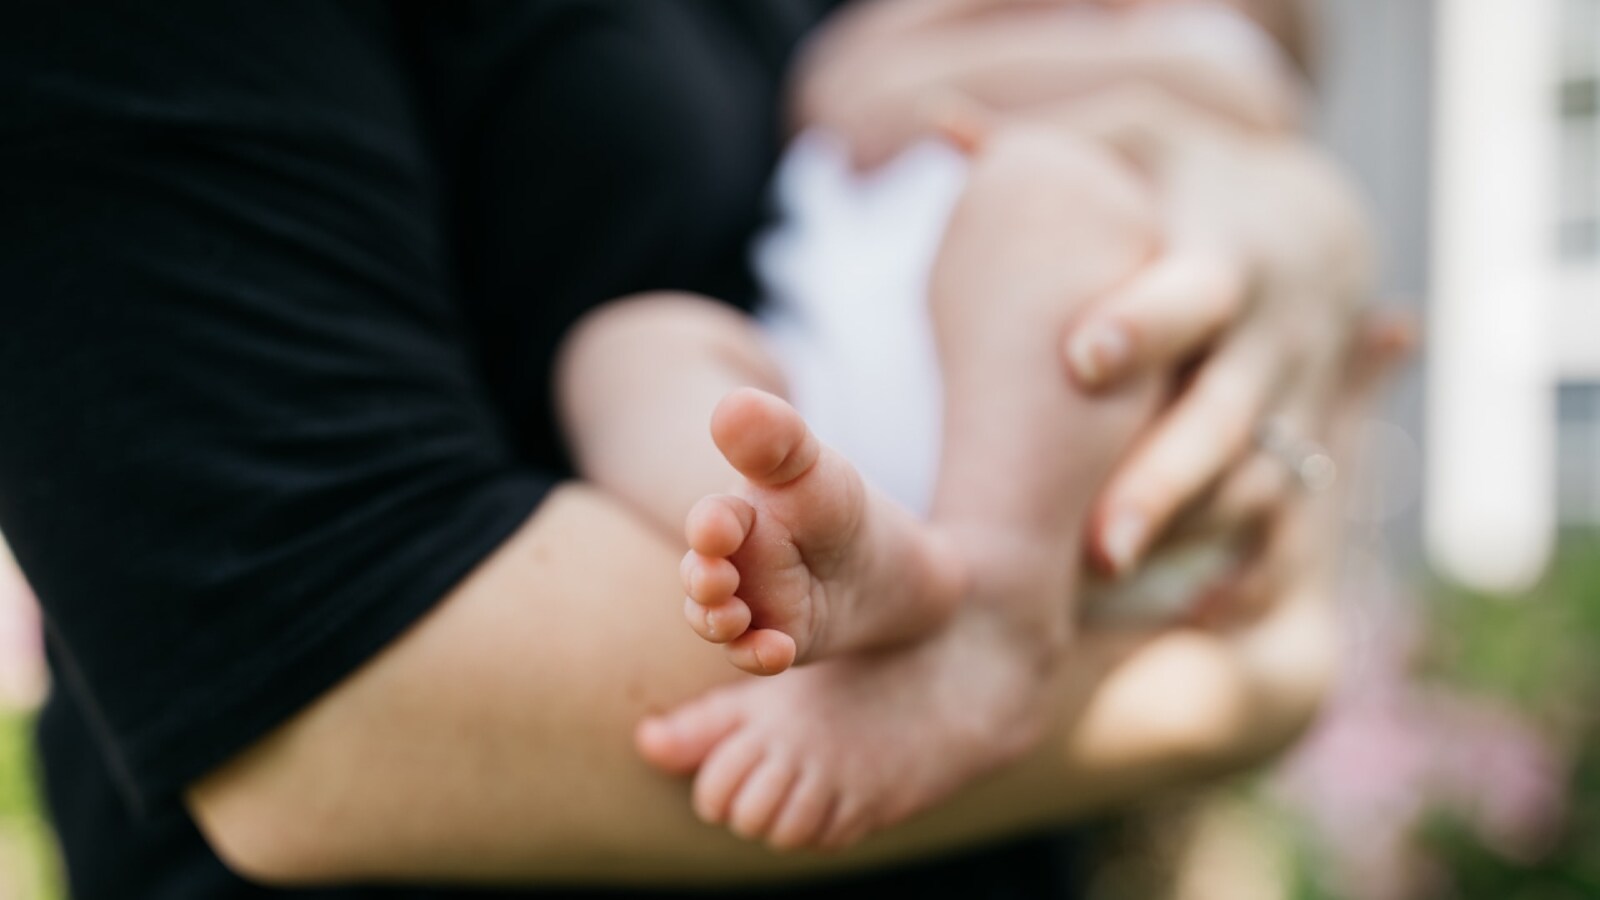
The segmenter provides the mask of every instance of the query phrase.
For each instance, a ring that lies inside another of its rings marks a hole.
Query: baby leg
[[[1079,537],[1093,496],[1154,410],[1160,383],[1153,377],[1109,395],[1086,396],[1066,377],[1060,360],[1063,338],[1077,311],[1135,274],[1157,251],[1158,223],[1152,197],[1131,171],[1107,151],[1048,127],[1011,127],[992,136],[977,150],[968,187],[953,216],[932,276],[930,301],[945,383],[943,455],[934,497],[933,520],[962,543],[977,570],[1006,571],[1030,587],[1027,597],[998,592],[1019,626],[1043,647],[1060,647],[1072,622],[1068,602],[1077,592]]]
[[[830,660],[775,681],[729,687],[642,726],[637,737],[645,757],[668,771],[698,771],[694,794],[701,817],[780,847],[840,847],[918,814],[970,781],[1008,763],[1043,738],[1052,670],[1065,642],[1079,556],[1078,529],[1096,489],[1155,401],[1153,383],[1108,399],[1084,397],[1071,388],[1059,362],[1059,347],[1074,309],[1131,275],[1154,252],[1155,219],[1137,183],[1109,158],[1050,132],[1000,135],[980,150],[965,196],[954,214],[933,278],[933,302],[947,384],[947,435],[932,524],[960,542],[955,549],[971,577],[969,597],[947,625],[926,640],[894,651]]]
[[[961,593],[961,573],[939,543],[939,535],[864,483],[852,465],[818,441],[794,410],[774,394],[741,385],[779,386],[777,374],[745,319],[703,300],[678,296],[653,296],[617,303],[582,324],[564,349],[560,372],[561,406],[580,471],[664,524],[694,503],[684,530],[691,550],[684,560],[685,614],[694,630],[708,641],[726,645],[732,663],[755,674],[774,674],[799,661],[905,640],[942,621]],[[731,487],[733,494],[706,494]]]

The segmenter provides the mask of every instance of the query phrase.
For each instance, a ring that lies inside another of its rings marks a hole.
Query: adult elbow
[[[284,782],[263,769],[258,749],[250,751],[193,784],[184,797],[191,816],[209,847],[231,872],[249,882],[276,888],[298,888],[327,885],[348,880],[352,874],[338,859],[336,838],[317,809],[301,802]]]

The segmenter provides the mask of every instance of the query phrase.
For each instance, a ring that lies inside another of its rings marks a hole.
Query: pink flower
[[[1442,687],[1420,685],[1410,673],[1409,664],[1421,633],[1414,605],[1390,590],[1362,591],[1365,602],[1351,614],[1351,665],[1341,689],[1310,736],[1280,770],[1275,787],[1285,803],[1303,817],[1316,844],[1323,877],[1339,895],[1357,900],[1393,900],[1426,895],[1440,873],[1415,841],[1420,827],[1431,813],[1447,814],[1467,825],[1484,845],[1510,860],[1531,861],[1549,849],[1563,819],[1568,760],[1523,714],[1498,704]]]
[[[0,709],[26,709],[36,705],[43,697],[46,682],[44,668],[39,614],[32,592],[4,546],[0,542]]]

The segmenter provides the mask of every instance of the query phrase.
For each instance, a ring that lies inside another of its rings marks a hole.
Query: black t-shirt
[[[56,688],[39,727],[48,794],[78,898],[236,898],[278,895],[237,881],[208,850],[177,800],[180,788],[266,733],[392,641],[525,520],[551,485],[569,475],[549,403],[552,354],[568,326],[597,303],[643,289],[690,289],[736,302],[750,295],[743,260],[777,148],[780,83],[790,55],[828,0],[582,0],[417,4],[319,0],[58,2],[17,0],[0,11],[0,524],[43,603]],[[1065,882],[1053,848],[1035,843],[852,883],[855,890],[950,888],[966,896],[1044,896]],[[434,895],[374,889],[321,894],[341,898]]]

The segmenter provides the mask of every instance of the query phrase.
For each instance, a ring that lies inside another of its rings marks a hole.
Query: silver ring
[[[1338,481],[1338,467],[1327,448],[1313,440],[1297,435],[1280,416],[1265,421],[1257,433],[1256,442],[1259,449],[1285,466],[1303,489],[1311,493],[1322,493],[1332,488]]]

